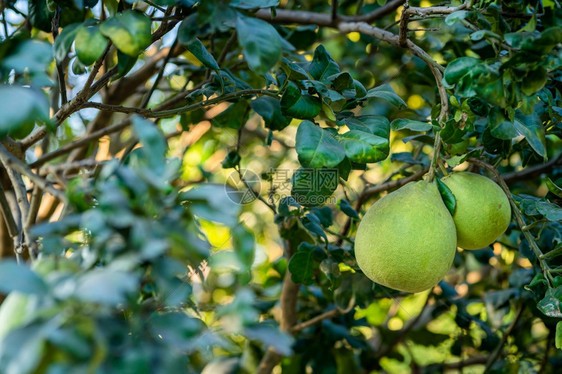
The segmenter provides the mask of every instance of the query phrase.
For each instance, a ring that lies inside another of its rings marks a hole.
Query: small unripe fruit
[[[441,280],[449,270],[455,254],[457,238],[454,222],[441,197],[436,184],[422,181],[410,183],[380,199],[370,208],[363,218],[358,228],[355,243],[355,255],[359,266],[368,278],[379,284],[405,292],[420,292],[431,288]]]
[[[486,247],[495,241],[507,228],[511,219],[511,211],[509,202],[504,192],[495,182],[481,175],[467,172],[456,172],[441,179],[455,196],[456,206],[453,217],[457,230],[458,246],[467,249],[478,249]]]

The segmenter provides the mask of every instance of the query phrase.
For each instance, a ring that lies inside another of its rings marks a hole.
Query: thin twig
[[[16,171],[29,178],[34,183],[57,198],[64,202],[67,201],[65,194],[61,191],[55,188],[46,180],[31,171],[28,165],[23,162],[12,155],[4,146],[0,144],[0,159],[10,175],[10,171]],[[22,215],[27,218],[28,209],[26,208]],[[22,196],[26,202],[26,207],[28,207],[29,202],[27,200],[27,196]],[[24,190],[25,192],[25,185]]]
[[[334,309],[327,312],[323,313],[308,320],[300,323],[296,325],[291,328],[291,332],[294,333],[299,332],[322,321],[326,319],[330,319],[337,316],[341,314],[341,311],[338,309]]]
[[[517,324],[521,316],[524,309],[524,304],[520,304],[522,305],[519,307],[513,320],[504,333],[500,342],[488,360],[485,367],[484,372],[487,372],[492,366],[499,357],[502,351],[503,347],[507,341],[508,336],[510,335]]]
[[[4,222],[8,230],[9,237],[15,237],[18,233],[18,227],[12,214],[11,208],[7,200],[6,195],[1,183],[0,184],[0,210],[4,219]]]
[[[178,37],[176,37],[173,42],[168,53],[165,58],[152,86],[150,90],[144,98],[140,106],[142,108],[146,108],[154,92],[163,76],[165,68],[173,54],[176,46],[178,42]]]

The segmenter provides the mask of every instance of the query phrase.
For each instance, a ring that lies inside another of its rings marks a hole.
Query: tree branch
[[[330,319],[337,316],[341,314],[341,311],[338,309],[334,309],[327,312],[321,314],[312,318],[311,319],[298,324],[292,327],[291,330],[292,333],[296,333],[301,331],[322,321],[326,319]]]
[[[28,165],[23,162],[12,155],[4,146],[0,144],[0,159],[6,168],[10,175],[10,170],[14,170],[29,178],[31,181],[63,202],[67,201],[65,194],[61,191],[53,187],[49,182],[32,172]],[[24,215],[23,213],[23,217],[27,217],[27,208]],[[24,199],[27,201],[27,198]]]
[[[297,301],[299,286],[292,281],[290,269],[288,267],[285,274],[281,296],[281,312],[280,330],[286,332],[290,332],[292,328],[297,322]],[[257,369],[257,374],[270,374],[275,366],[280,362],[282,356],[269,346]],[[290,241],[286,241],[285,254],[288,262],[293,254],[294,249]]]

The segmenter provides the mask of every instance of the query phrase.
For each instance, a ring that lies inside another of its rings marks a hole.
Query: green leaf
[[[546,292],[544,298],[537,304],[537,308],[544,314],[547,316],[555,318],[562,318],[561,304],[560,299],[562,296],[562,287],[558,287],[555,289],[549,288]]]
[[[302,119],[311,119],[317,116],[320,112],[322,108],[322,102],[318,97],[312,96],[307,94],[303,95],[297,85],[293,82],[289,82],[281,99],[280,103],[283,114],[292,117]]]
[[[392,121],[391,126],[392,130],[397,131],[404,129],[408,129],[412,131],[428,131],[432,129],[432,125],[429,123],[414,120],[406,119],[396,119]]]
[[[229,3],[230,6],[241,9],[253,9],[268,8],[275,7],[279,5],[279,0],[234,0]]]
[[[181,23],[178,29],[178,42],[185,46],[192,42],[197,35],[199,29],[197,23],[197,14],[193,13],[185,18]]]
[[[360,218],[357,212],[346,199],[341,199],[339,203],[339,207],[341,211],[349,217],[352,218],[358,219]]]
[[[108,268],[100,268],[91,271],[80,277],[76,288],[75,295],[79,300],[107,305],[117,305],[126,301],[127,296],[136,290],[138,285],[138,276],[134,274],[120,271],[115,271]]]
[[[75,47],[77,56],[82,63],[87,66],[92,64],[98,60],[103,54],[108,44],[108,40],[101,33],[98,26],[90,26],[88,27],[81,27],[77,33],[75,39]]]
[[[454,195],[448,186],[440,180],[436,178],[437,184],[437,186],[442,198],[445,205],[449,211],[451,215],[453,215],[455,211],[456,205],[456,199]]]
[[[390,134],[390,125],[389,120],[385,117],[381,116],[370,115],[360,116],[348,117],[343,121],[350,130],[356,130],[363,131],[369,133],[388,139]]]
[[[300,251],[294,254],[291,258],[288,267],[291,273],[291,278],[294,283],[299,284],[309,285],[313,283],[314,262],[313,259],[313,251],[310,250],[306,251]]]
[[[553,194],[559,197],[562,197],[562,187],[561,187],[557,185],[548,177],[546,177],[544,181],[549,191]]]
[[[500,108],[494,107],[491,111],[489,117],[489,121],[488,125],[490,129],[491,134],[496,138],[506,140],[510,140],[518,135],[518,133],[512,122],[508,120],[505,116],[503,112]]]
[[[313,59],[308,68],[309,74],[316,80],[324,82],[329,83],[328,77],[340,72],[340,69],[338,65],[331,57],[323,45],[320,44],[314,51]]]
[[[0,262],[0,293],[8,294],[13,291],[20,292],[26,294],[32,294],[43,295],[48,292],[47,286],[41,278],[27,266],[18,264],[15,260],[4,260]]]
[[[527,73],[527,74],[523,80],[521,86],[521,90],[528,96],[532,95],[543,88],[546,83],[548,78],[546,69],[539,67],[537,68]]]
[[[345,149],[346,155],[352,162],[361,163],[369,163],[378,162],[386,159],[389,153],[389,142],[388,138],[384,138],[376,135],[365,133],[367,132],[356,130],[352,130],[348,132],[337,136],[337,138],[343,145]]]
[[[279,330],[278,326],[270,325],[271,324],[262,323],[244,329],[244,336],[251,340],[259,341],[266,347],[272,347],[277,352],[284,356],[290,356],[293,354],[292,347],[294,340],[292,336]],[[208,370],[209,373],[219,373],[219,371]],[[230,373],[235,371],[220,371],[223,373]]]
[[[185,46],[199,61],[200,61],[208,68],[218,70],[220,68],[215,59],[208,51],[203,44],[198,38],[196,38]]]
[[[55,40],[53,47],[55,60],[60,63],[66,56],[80,28],[79,27],[83,24],[77,23],[64,27]]]
[[[299,168],[293,175],[291,179],[292,186],[291,193],[297,203],[303,206],[309,207],[318,206],[326,204],[328,199],[334,192],[338,186],[339,180],[338,170],[334,168]]]
[[[562,221],[562,208],[554,204],[544,201],[538,201],[535,205],[538,212],[544,216],[548,221],[555,222]]]
[[[212,125],[217,127],[224,128],[230,128],[239,129],[242,125],[246,123],[249,115],[249,103],[246,99],[241,99],[233,104],[232,104],[225,110],[216,116],[211,120]]]
[[[320,127],[309,121],[303,121],[299,126],[296,136],[296,148],[300,164],[306,167],[318,168],[323,167],[335,167],[345,158],[345,150],[341,144],[336,140],[330,132]]]
[[[461,78],[468,74],[474,67],[480,63],[480,60],[472,57],[461,57],[454,60],[448,64],[445,70],[444,75],[445,80],[450,84],[455,84],[459,82]]]
[[[513,122],[515,128],[521,135],[525,136],[526,140],[536,153],[546,159],[546,145],[545,132],[540,117],[536,112],[529,115],[525,115],[519,111],[516,111],[514,123]]]
[[[0,67],[7,69],[13,69],[18,73],[33,73],[37,74],[44,73],[53,56],[52,46],[48,43],[36,40],[26,40],[17,44],[7,57],[0,58]]]
[[[265,126],[273,130],[281,130],[288,126],[291,122],[291,118],[287,117],[282,114],[281,109],[280,101],[274,97],[266,96],[262,96],[251,101],[250,106],[251,104],[252,109],[262,117],[265,123]]]
[[[462,10],[451,13],[445,19],[445,23],[450,26],[457,22],[467,18],[472,13],[470,12],[465,10]]]
[[[341,72],[328,77],[328,80],[331,81],[332,86],[335,90],[340,92],[347,89],[353,88],[353,79],[349,73],[345,72]]]
[[[18,86],[14,86],[0,85],[0,137],[36,122],[41,121],[45,122],[49,120],[49,105],[46,97],[39,91]]]
[[[223,166],[221,167],[226,169],[233,168],[239,164],[241,160],[241,156],[240,155],[236,150],[232,150],[226,155],[225,159],[224,159],[221,164]]]
[[[406,103],[397,95],[389,84],[384,84],[377,87],[370,89],[366,94],[365,98],[379,98],[387,101],[393,105],[400,108],[407,107]]]
[[[245,16],[239,13],[236,23],[239,43],[243,49],[243,53],[250,69],[260,74],[264,74],[270,70],[279,60],[281,56],[282,45],[281,38],[276,29],[269,23],[259,19]]]
[[[167,150],[167,144],[165,138],[158,128],[156,124],[139,116],[136,115],[132,117],[132,123],[134,131],[140,142],[143,145],[142,152],[151,167],[156,170],[160,170],[164,167],[166,162],[165,157]]]
[[[239,260],[246,268],[246,270],[250,270],[254,261],[255,253],[255,244],[254,235],[246,228],[242,225],[237,225],[232,231],[233,244],[234,250]]]
[[[118,50],[117,52],[118,62],[118,74],[116,78],[117,79],[122,77],[126,75],[134,66],[138,58],[137,56],[131,56],[124,53]]]
[[[141,53],[144,49],[150,45],[151,41],[151,20],[145,14],[131,10],[127,10],[110,18],[100,25],[100,30],[102,34],[109,38],[120,51],[130,56],[134,57]]]

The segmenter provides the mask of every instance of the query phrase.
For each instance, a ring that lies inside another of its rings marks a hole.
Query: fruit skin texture
[[[442,179],[456,197],[456,207],[453,216],[457,231],[458,246],[467,249],[478,249],[483,248],[494,242],[507,228],[511,219],[511,210],[509,202],[504,192],[495,182],[481,175],[468,172],[455,172]]]
[[[355,241],[355,255],[359,266],[368,278],[379,284],[405,292],[420,292],[431,288],[441,280],[449,270],[455,255],[457,238],[454,222],[441,197],[436,184],[421,181],[410,183],[380,199],[368,210],[359,225]]]

